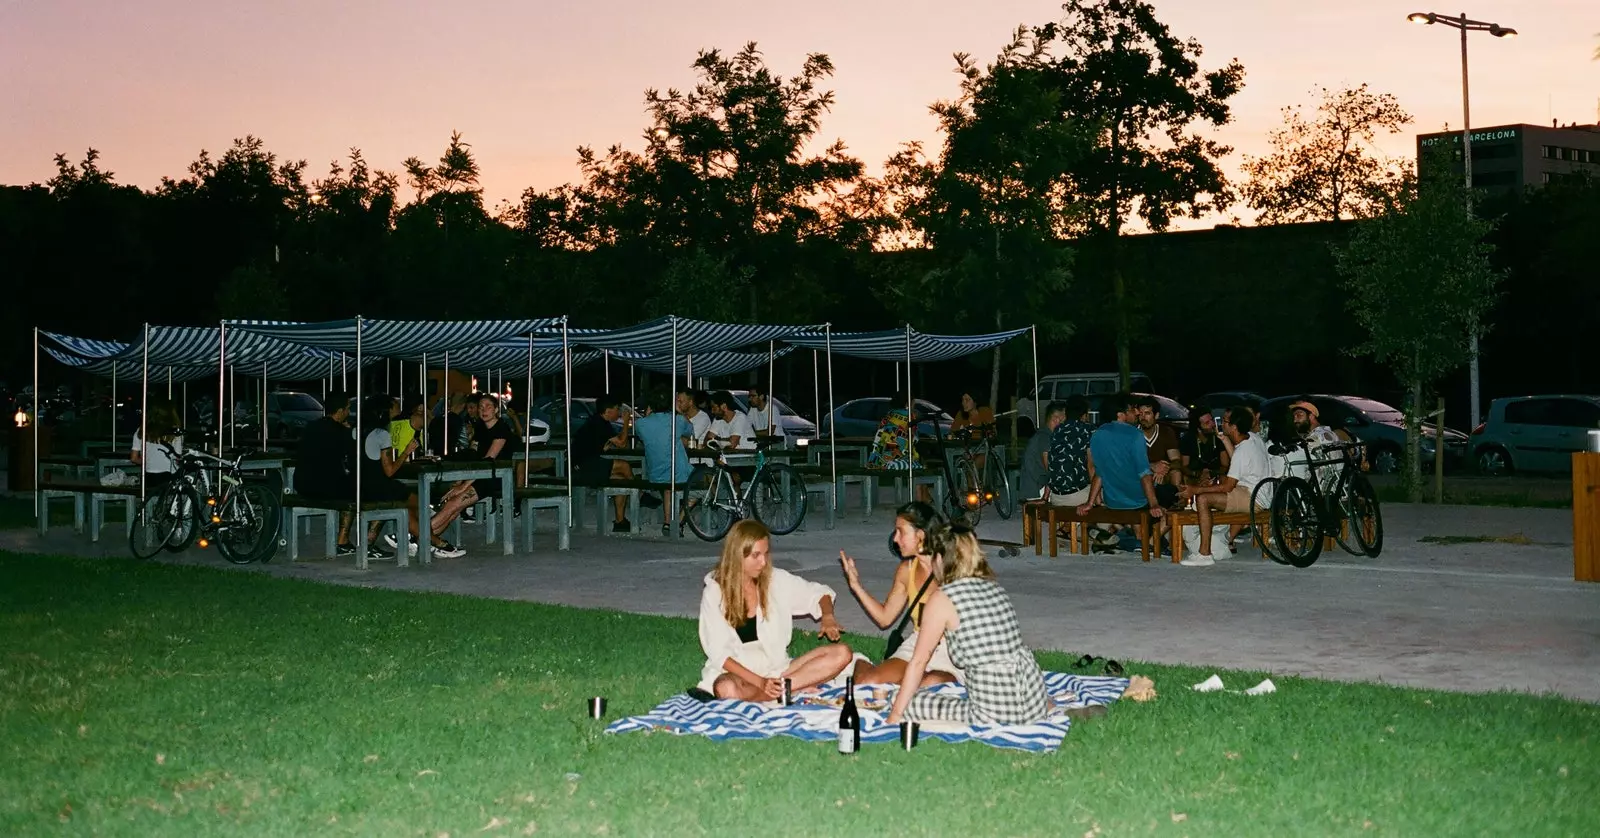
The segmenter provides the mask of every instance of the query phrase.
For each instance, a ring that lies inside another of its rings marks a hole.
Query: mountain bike
[[[787,535],[802,525],[807,509],[807,495],[803,477],[789,464],[766,460],[764,441],[758,441],[755,467],[741,488],[734,469],[728,466],[719,454],[701,488],[691,488],[684,512],[686,524],[702,540],[713,542],[723,539],[736,521],[753,517],[765,524],[774,535]],[[781,439],[765,444],[781,444]]]
[[[951,467],[957,482],[951,489],[960,488],[959,492],[950,492],[948,501],[952,513],[961,513],[975,527],[981,519],[982,507],[991,505],[1002,519],[1009,519],[1014,511],[1014,498],[1005,466],[1005,449],[993,445],[991,433],[996,425],[990,423],[966,427],[952,434],[952,440],[963,442],[963,449],[952,458]]]
[[[1268,516],[1270,535],[1263,547],[1274,560],[1301,568],[1310,567],[1322,553],[1324,537],[1332,537],[1347,553],[1377,557],[1382,551],[1383,527],[1380,505],[1374,488],[1358,468],[1363,443],[1352,442],[1321,446],[1319,456],[1313,456],[1306,441],[1296,440],[1285,445],[1275,444],[1269,449],[1275,456],[1291,456],[1297,450],[1305,452],[1305,461],[1291,464],[1306,467],[1309,478],[1290,473],[1274,480]],[[1332,478],[1319,475],[1319,470],[1338,469]]]
[[[136,559],[150,559],[163,550],[178,552],[197,542],[202,549],[215,543],[224,558],[235,565],[270,560],[278,546],[282,506],[282,489],[271,479],[246,476],[241,465],[248,451],[229,461],[193,449],[180,455],[168,447],[169,454],[178,465],[177,473],[157,491],[147,497],[136,515],[129,537],[130,548]]]

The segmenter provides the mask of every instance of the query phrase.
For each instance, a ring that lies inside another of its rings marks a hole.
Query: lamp
[[[1407,15],[1407,20],[1413,23],[1423,25],[1429,25],[1435,23],[1435,15],[1432,13],[1424,13],[1418,12]]]
[[[29,418],[27,412],[23,407],[19,406],[14,415],[15,427],[22,428],[28,427],[29,423]]]

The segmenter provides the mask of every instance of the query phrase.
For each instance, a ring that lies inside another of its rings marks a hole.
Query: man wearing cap
[[[1341,440],[1333,429],[1321,424],[1318,408],[1308,400],[1302,399],[1291,404],[1289,412],[1295,435],[1307,444],[1311,458],[1319,462],[1337,456],[1326,448],[1340,444]],[[1306,458],[1291,454],[1289,469],[1292,474],[1308,480],[1312,479],[1312,470]],[[1324,491],[1331,491],[1333,481],[1337,479],[1338,470],[1333,468],[1317,469],[1316,477]]]

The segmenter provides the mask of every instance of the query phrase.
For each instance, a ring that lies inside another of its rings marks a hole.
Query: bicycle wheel
[[[1334,538],[1337,544],[1348,553],[1359,556],[1366,552],[1357,538],[1359,523],[1355,507],[1355,491],[1353,481],[1344,486],[1339,495],[1330,502],[1330,512],[1337,516]]]
[[[756,483],[749,491],[755,517],[768,527],[774,535],[788,535],[800,527],[807,511],[807,497],[803,478],[788,464],[768,462],[763,468]]]
[[[130,550],[136,559],[147,560],[164,550],[174,536],[180,521],[173,513],[179,503],[177,486],[169,485],[156,494],[148,496],[137,513],[129,537]]]
[[[177,520],[177,525],[173,534],[166,544],[166,550],[173,552],[181,552],[191,547],[202,527],[202,507],[198,493],[193,485],[186,481],[174,481],[177,493],[171,513]]]
[[[1261,502],[1262,497],[1273,498],[1277,484],[1281,482],[1281,478],[1269,477],[1261,480],[1252,492],[1249,524],[1252,540],[1269,558],[1280,564],[1290,564],[1287,558],[1276,546],[1276,539],[1271,535],[1269,526],[1270,516],[1258,518],[1258,513],[1267,511],[1271,500],[1266,503]]]
[[[229,493],[217,515],[222,521],[216,522],[217,532],[216,542],[220,553],[231,563],[246,564],[269,557],[277,548],[277,527],[281,514],[281,497],[275,497],[269,485],[256,481],[244,481]]]
[[[1014,512],[1014,498],[1010,481],[1005,469],[1001,452],[997,451],[990,454],[986,466],[985,492],[992,495],[990,502],[1002,519],[1009,520]]]
[[[1383,525],[1379,501],[1374,488],[1364,476],[1358,474],[1353,477],[1349,488],[1352,507],[1349,523],[1350,528],[1355,532],[1355,539],[1365,556],[1376,558],[1381,553],[1383,542]]]
[[[1310,567],[1319,557],[1323,543],[1323,528],[1317,508],[1317,500],[1313,488],[1302,478],[1291,476],[1283,479],[1275,490],[1270,512],[1272,535],[1288,562],[1298,568]]]
[[[685,512],[689,527],[701,540],[712,542],[719,541],[728,533],[737,517],[734,512],[735,497],[731,475],[719,466],[712,473],[705,487],[690,490]]]
[[[957,462],[956,487],[961,494],[951,502],[951,506],[955,510],[951,517],[952,521],[957,520],[958,515],[969,526],[975,527],[981,522],[983,503],[983,484],[975,464],[968,458],[963,458]]]

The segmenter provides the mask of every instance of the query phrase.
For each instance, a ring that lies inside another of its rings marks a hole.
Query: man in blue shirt
[[[1110,509],[1125,510],[1149,509],[1151,517],[1159,519],[1163,512],[1157,500],[1143,433],[1138,429],[1138,411],[1130,394],[1120,393],[1106,397],[1102,404],[1102,411],[1116,410],[1116,418],[1102,426],[1091,435],[1088,461],[1092,478],[1089,503],[1079,508],[1079,514],[1086,514],[1092,505],[1102,505]]]
[[[675,476],[678,486],[689,482],[691,468],[682,439],[692,436],[691,422],[683,416],[669,411],[664,397],[651,396],[646,398],[643,416],[634,422],[632,431],[643,447],[645,460],[644,464],[645,478],[651,483],[672,484]],[[664,530],[673,519],[669,492],[668,506],[664,516]]]

